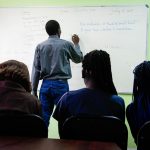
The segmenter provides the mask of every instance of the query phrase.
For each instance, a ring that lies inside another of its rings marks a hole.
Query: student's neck
[[[95,89],[95,87],[92,81],[91,80],[87,80],[89,81],[85,82],[86,88],[91,89]]]

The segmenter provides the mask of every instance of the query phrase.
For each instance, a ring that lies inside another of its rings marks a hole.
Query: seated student
[[[62,96],[58,103],[54,112],[53,117],[58,121],[59,125],[59,133],[61,129],[61,126],[66,119],[67,118],[73,115],[80,115],[84,114],[89,115],[106,115],[118,117],[120,119],[124,122],[125,120],[125,107],[124,100],[120,97],[117,94],[117,92],[112,79],[111,66],[110,58],[108,53],[104,51],[100,50],[93,50],[85,55],[82,64],[82,76],[84,80],[86,87],[78,90],[68,92]]]
[[[146,121],[150,120],[150,61],[145,61],[143,62],[137,66],[135,68],[133,72],[134,74],[133,94],[133,101],[127,106],[126,113],[127,118],[131,131],[131,132],[136,144],[136,142],[137,134],[140,128]]]
[[[23,63],[15,60],[9,60],[0,64],[0,110],[15,110],[22,111],[26,113],[30,113],[35,114],[41,116],[41,107],[39,102],[37,98],[34,96],[30,94],[31,90],[31,86],[30,81],[29,74],[27,66]]]

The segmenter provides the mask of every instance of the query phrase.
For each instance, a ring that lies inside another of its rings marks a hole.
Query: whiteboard
[[[141,62],[146,59],[147,43],[147,29],[148,7],[144,6],[103,6],[99,7],[27,7],[17,8],[19,7],[11,8],[0,8],[0,62],[10,59],[15,59],[24,62],[28,67],[31,74],[33,59],[36,45],[41,42],[47,39],[48,37],[45,31],[45,24],[48,20],[52,19],[57,20],[60,24],[62,32],[61,38],[71,41],[71,35],[75,33],[79,35],[80,39],[80,43],[81,49],[84,55],[92,50],[97,49],[101,49],[107,51],[110,55],[112,66],[113,81],[119,93],[131,93],[133,84],[133,70],[135,66]],[[72,73],[73,77],[69,80],[70,90],[78,89],[85,86],[81,77],[81,63],[77,64],[71,63],[72,69]]]

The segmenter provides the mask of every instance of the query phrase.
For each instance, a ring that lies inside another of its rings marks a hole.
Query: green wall
[[[56,6],[61,5],[65,6],[68,5],[77,5],[75,6],[80,5],[80,6],[83,5],[102,5],[111,4],[111,5],[118,4],[116,5],[121,4],[148,4],[149,6],[150,2],[149,0],[131,0],[133,1],[129,0],[106,0],[108,1],[104,0],[0,0],[0,5],[3,6],[36,6],[55,5]]]
[[[0,0],[0,7],[13,7],[36,6],[93,6],[110,5],[144,5],[146,4],[150,6],[150,0]],[[124,98],[126,105],[127,106],[130,102],[132,98],[131,95],[120,95]],[[129,132],[129,141],[128,143],[129,147],[135,147],[135,145],[132,138],[130,131]],[[148,46],[147,57],[149,60],[150,56],[150,44]],[[150,43],[150,30],[148,27],[148,43]],[[56,135],[57,138],[59,136],[57,135]],[[150,17],[150,13],[149,11],[149,15]],[[127,127],[128,125],[126,121]],[[150,20],[149,17],[148,20]],[[53,137],[51,138],[56,138],[54,137]],[[55,131],[54,129],[53,131]],[[57,132],[56,134],[58,134]],[[55,134],[53,135],[55,136]]]

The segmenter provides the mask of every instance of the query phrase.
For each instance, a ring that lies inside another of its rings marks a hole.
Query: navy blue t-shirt
[[[84,88],[75,91],[71,91],[64,94],[59,101],[54,112],[53,117],[58,121],[66,121],[64,120],[73,115],[87,114],[88,115],[108,115],[117,117],[123,121],[124,123],[125,119],[125,107],[124,100],[120,97],[116,95],[111,95],[102,91],[98,90],[88,89],[89,88]]]

